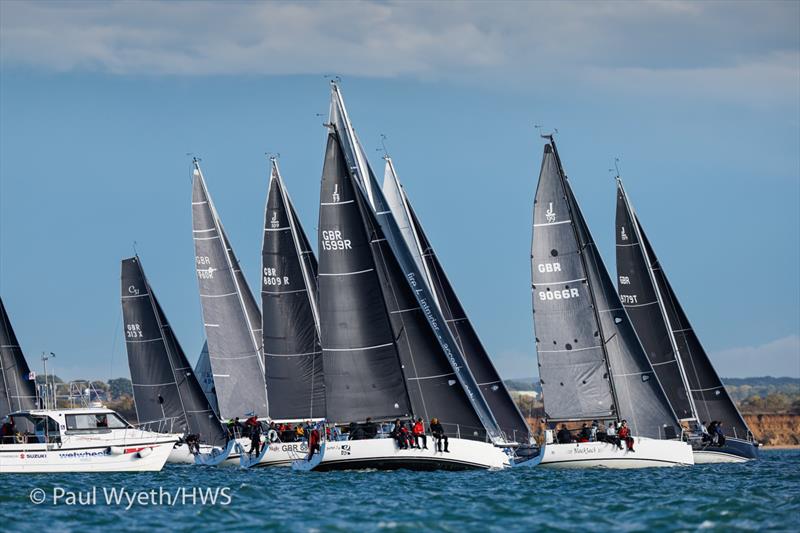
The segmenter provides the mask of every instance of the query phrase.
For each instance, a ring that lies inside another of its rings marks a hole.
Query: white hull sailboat
[[[157,433],[133,428],[113,411],[105,408],[77,409],[20,411],[10,414],[18,427],[28,426],[35,428],[32,432],[18,432],[13,443],[0,443],[0,473],[20,473],[161,471],[180,435]]]
[[[321,447],[321,451],[313,456],[310,461],[303,459],[292,464],[293,469],[303,471],[311,470],[318,471],[367,469],[391,470],[396,469],[423,470],[449,470],[500,469],[512,466],[512,452],[508,449],[500,448],[488,443],[465,439],[449,438],[449,452],[437,451],[430,437],[428,449],[399,449],[392,438],[376,438],[364,440],[332,441],[325,442]]]
[[[540,466],[554,468],[591,468],[596,467],[621,469],[638,468],[683,466],[695,464],[691,448],[687,443],[675,440],[662,440],[643,437],[634,437],[633,451],[629,451],[623,444],[622,449],[615,444],[604,442],[588,442],[564,444],[546,444],[543,448]]]
[[[626,428],[633,440],[633,450],[606,442],[588,442],[553,445],[552,430],[548,431],[541,459],[541,466],[565,468],[601,467],[610,468],[636,468],[695,464],[691,446],[680,440],[680,421],[672,407],[613,285],[561,165],[555,142],[551,135],[543,135],[547,139],[534,202],[533,235],[531,250],[532,293],[537,352],[546,419],[551,423],[566,422],[572,424],[583,422],[584,429],[591,423],[613,420],[615,424],[630,423]]]

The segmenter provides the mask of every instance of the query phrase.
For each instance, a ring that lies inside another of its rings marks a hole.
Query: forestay
[[[252,413],[260,417],[268,417],[266,387],[260,336],[255,331],[260,328],[260,317],[252,317],[255,313],[254,304],[235,257],[229,251],[230,247],[206,187],[199,165],[195,162],[192,205],[196,268],[210,359],[219,407],[219,413],[222,418],[244,417]]]

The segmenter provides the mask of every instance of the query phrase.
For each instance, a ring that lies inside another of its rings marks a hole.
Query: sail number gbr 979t
[[[545,290],[538,290],[538,299],[542,301],[553,300],[564,300],[579,297],[580,294],[578,289],[565,287],[564,289],[551,290],[549,287]],[[561,272],[562,270],[559,262],[553,262],[551,263],[541,263],[537,265],[537,270],[541,273],[548,273]]]

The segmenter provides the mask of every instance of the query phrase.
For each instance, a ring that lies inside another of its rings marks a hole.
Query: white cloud
[[[800,378],[800,335],[790,335],[759,346],[748,346],[725,349],[715,352],[710,355],[717,371],[722,377],[786,376]]]
[[[0,55],[4,67],[23,66],[60,72],[82,70],[138,75],[316,74],[325,73],[377,77],[401,76],[520,87],[537,85],[570,86],[582,83],[608,90],[630,89],[649,90],[753,99],[755,94],[796,99],[800,87],[799,3],[793,2],[742,2],[732,3],[667,1],[633,2],[317,2],[22,2],[0,1]]]

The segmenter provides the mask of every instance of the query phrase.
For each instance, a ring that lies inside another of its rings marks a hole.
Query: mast
[[[607,339],[603,327],[602,321],[599,315],[597,303],[594,290],[584,252],[586,248],[586,244],[577,230],[576,224],[573,221],[570,225],[573,231],[576,241],[580,247],[578,253],[583,269],[586,274],[586,282],[589,288],[588,292],[590,297],[591,305],[593,313],[599,332],[605,365],[609,376],[609,384],[611,393],[613,398],[614,415],[619,421],[619,403],[613,378],[613,374],[609,357],[607,346]],[[567,198],[566,204],[572,221],[577,220],[572,203],[572,199],[569,193],[570,189],[567,184],[564,171],[556,145],[555,141],[552,134],[543,134],[542,137],[548,140],[554,154],[558,169],[558,174],[564,193]]]
[[[405,242],[384,196],[377,183],[345,110],[341,92],[336,82],[332,82],[332,97],[330,123],[337,131],[343,133],[339,137],[348,167],[359,188],[368,200],[384,236],[388,242],[412,291],[420,307],[425,309],[426,318],[443,351],[447,354],[451,366],[492,441],[498,444],[507,444],[502,432],[467,363],[454,337],[448,327],[441,327],[446,323],[435,301],[431,290],[424,281],[424,275],[417,266],[412,254]]]
[[[644,249],[641,231],[634,209],[626,193],[620,176],[617,174],[616,181],[627,213],[636,236],[637,242],[641,244],[638,247],[647,270],[649,280],[653,287],[655,296],[659,309],[675,359],[676,363],[683,386],[687,394],[687,399],[690,406],[692,418],[685,419],[697,421],[697,411],[683,364],[670,320],[663,301],[663,297],[656,281],[650,259]]]

